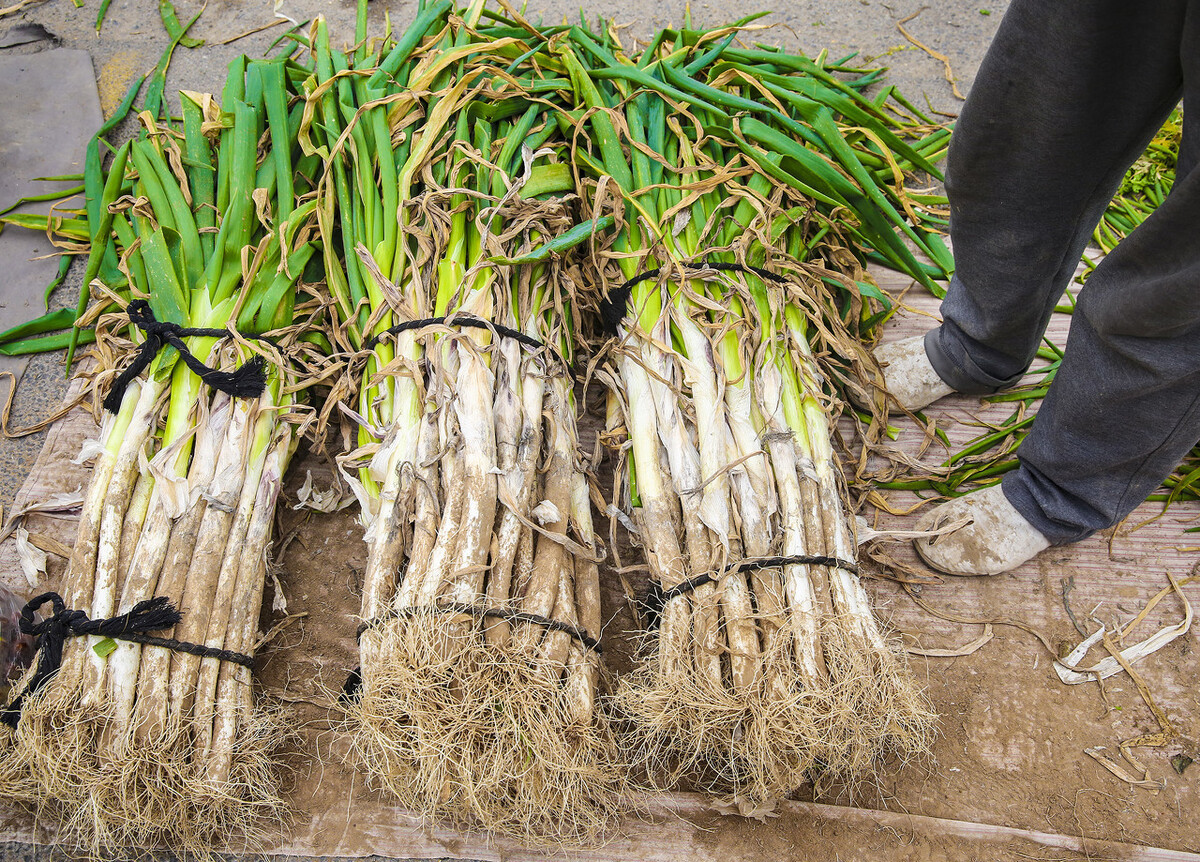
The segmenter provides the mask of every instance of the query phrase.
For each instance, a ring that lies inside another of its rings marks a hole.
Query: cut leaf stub
[[[96,643],[92,648],[95,653],[101,658],[105,658],[115,651],[118,647],[116,641],[110,637],[106,637]]]

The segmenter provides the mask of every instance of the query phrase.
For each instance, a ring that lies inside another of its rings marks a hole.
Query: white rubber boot
[[[925,352],[923,334],[877,347],[874,352],[875,359],[882,368],[885,387],[901,406],[910,411],[920,410],[954,391],[936,373]]]
[[[949,575],[970,576],[991,575],[1009,571],[1019,566],[1050,546],[1050,542],[1011,505],[998,484],[939,505],[918,522],[917,530],[934,530],[942,526],[969,519],[967,525],[946,534],[913,541],[917,552],[932,567]]]

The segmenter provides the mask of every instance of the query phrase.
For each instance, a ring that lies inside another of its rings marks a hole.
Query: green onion
[[[615,503],[631,513],[655,580],[667,594],[652,655],[622,683],[617,700],[638,726],[638,747],[669,784],[686,778],[716,792],[756,801],[772,800],[802,784],[815,767],[850,775],[868,768],[883,747],[918,752],[928,746],[931,714],[905,664],[885,641],[857,577],[840,567],[798,561],[812,556],[853,562],[856,548],[844,508],[821,381],[865,360],[861,326],[877,319],[862,291],[864,246],[924,283],[933,284],[900,237],[947,263],[928,228],[908,220],[904,187],[886,187],[858,160],[846,117],[809,97],[821,84],[827,101],[873,127],[873,146],[899,141],[894,125],[807,59],[772,53],[769,59],[725,46],[702,48],[702,34],[663,34],[652,42],[654,54],[623,62],[599,46],[597,37],[574,30],[559,52],[592,137],[574,151],[587,211],[601,211],[617,189],[623,220],[600,254],[594,281],[609,288],[657,272],[632,286],[604,372],[610,391],[609,432],[621,445],[623,486]],[[738,562],[780,556],[798,560],[737,571]],[[902,144],[879,158],[921,160],[915,149]],[[839,358],[818,367],[815,352]]]
[[[340,325],[330,336],[366,360],[342,407],[355,418],[357,447],[340,461],[362,505],[368,551],[362,598],[361,697],[352,710],[362,762],[372,778],[411,810],[535,841],[591,839],[613,817],[624,777],[598,697],[599,656],[584,639],[545,625],[492,614],[522,614],[595,635],[601,626],[597,554],[585,477],[577,465],[574,393],[568,365],[572,355],[570,298],[560,258],[613,221],[578,222],[564,193],[575,188],[554,111],[562,98],[553,86],[529,95],[555,64],[544,39],[525,26],[497,39],[472,29],[483,14],[482,1],[457,11],[445,2],[428,5],[395,43],[383,45],[383,60],[333,51],[319,19],[302,141],[331,164],[317,191],[326,270]],[[449,761],[438,753],[476,737],[489,741]],[[462,321],[487,321],[523,336],[523,342]],[[442,321],[392,335],[395,324],[432,318]],[[457,704],[444,699],[448,679]]]
[[[142,114],[146,133],[118,149],[80,235],[91,244],[80,305],[0,334],[0,351],[12,353],[98,342],[99,381],[111,381],[147,336],[122,314],[102,316],[96,329],[39,335],[77,322],[89,305],[88,287],[112,249],[134,280],[107,285],[122,305],[144,293],[157,320],[197,328],[235,328],[242,338],[186,337],[187,348],[200,361],[230,373],[259,354],[265,358],[266,380],[261,396],[237,397],[208,388],[171,347],[158,351],[143,374],[128,385],[116,413],[107,413],[63,592],[67,605],[98,619],[113,617],[154,596],[165,597],[182,612],[182,620],[166,637],[247,655],[254,653],[267,556],[282,478],[308,410],[293,357],[302,355],[303,321],[322,301],[298,288],[314,246],[316,202],[296,200],[290,182],[295,135],[290,134],[280,107],[299,97],[275,62],[255,64],[263,96],[253,106],[234,95],[224,106],[218,153],[202,128],[208,97],[186,93],[182,130],[157,125],[153,112]],[[261,817],[281,807],[271,755],[282,731],[254,707],[248,667],[131,641],[74,638],[65,647],[63,667],[23,706],[17,756],[37,778],[37,795],[69,812],[87,807],[87,823],[76,821],[75,839],[96,855],[151,842],[200,851],[236,824],[252,839]],[[260,131],[272,128],[265,158],[279,167],[271,188],[255,187]],[[234,63],[226,93],[246,93],[245,64]],[[103,298],[89,317],[113,310]],[[248,340],[270,331],[274,342]]]

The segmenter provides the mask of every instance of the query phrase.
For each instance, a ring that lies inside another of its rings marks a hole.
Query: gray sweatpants
[[[946,182],[951,209],[950,230],[958,268],[942,306],[943,324],[926,336],[926,352],[941,377],[958,392],[986,394],[1015,383],[1030,365],[1053,310],[1070,279],[1090,235],[1124,175],[1180,99],[1184,98],[1184,135],[1174,188],[1163,205],[1098,266],[1082,289],[1061,368],[1018,455],[1020,466],[1002,481],[1007,499],[1055,545],[1075,541],[1118,522],[1150,494],[1200,438],[1200,170],[1200,0],[1048,2],[1044,0],[1014,0],[980,69],[951,141]]]

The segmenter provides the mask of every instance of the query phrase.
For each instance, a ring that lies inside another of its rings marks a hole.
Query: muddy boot
[[[941,526],[968,519],[969,523],[946,534],[913,541],[917,552],[931,567],[951,575],[970,576],[999,574],[1015,568],[1050,546],[1050,542],[1010,504],[998,484],[940,505],[926,515],[917,525],[918,530],[933,530]]]
[[[874,355],[883,372],[884,386],[902,407],[911,411],[919,410],[954,391],[938,376],[927,356],[924,345],[924,335],[918,335],[875,348]]]

